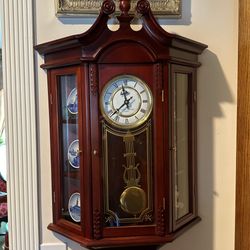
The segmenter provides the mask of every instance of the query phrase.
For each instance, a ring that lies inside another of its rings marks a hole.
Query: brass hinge
[[[162,102],[164,102],[164,91],[163,89],[161,93],[162,97]]]
[[[175,146],[172,147],[168,149],[171,151],[176,152],[177,151],[177,147]]]

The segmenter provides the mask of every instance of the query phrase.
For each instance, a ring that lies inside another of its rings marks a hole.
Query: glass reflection
[[[78,223],[80,222],[80,196],[79,192],[80,186],[80,175],[79,171],[80,163],[79,151],[78,128],[78,101],[76,83],[76,75],[65,75],[59,77],[60,99],[61,108],[60,112],[61,122],[61,143],[62,147],[61,147],[63,175],[62,177],[63,187],[62,213],[62,217],[73,222]]]
[[[176,213],[175,211],[176,220],[181,218],[189,212],[189,184],[188,179],[189,171],[188,142],[188,109],[189,105],[188,84],[188,74],[176,73],[175,84],[175,128],[176,132],[175,134],[176,156],[176,166],[175,172],[176,176],[175,183],[175,201]]]

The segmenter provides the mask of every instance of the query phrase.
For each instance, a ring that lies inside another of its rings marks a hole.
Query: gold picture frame
[[[55,0],[56,8],[56,15],[60,17],[69,17],[90,16],[94,16],[98,14],[102,4],[103,0]],[[159,17],[176,18],[181,18],[181,8],[182,0],[149,0],[153,13]],[[131,0],[131,9],[132,11],[135,7],[137,0]],[[119,1],[115,0],[117,7],[116,9],[120,9],[118,7]]]

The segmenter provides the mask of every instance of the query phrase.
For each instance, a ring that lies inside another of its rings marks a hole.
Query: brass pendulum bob
[[[123,137],[123,140],[125,144],[125,149],[126,151],[124,155],[127,164],[122,166],[125,168],[123,176],[124,181],[126,184],[125,190],[122,193],[120,197],[120,203],[122,210],[126,212],[135,216],[140,213],[145,209],[146,205],[146,196],[145,191],[141,188],[140,187],[139,183],[141,176],[140,172],[138,168],[139,167],[139,163],[135,164],[135,158],[136,154],[134,151],[134,137],[132,134],[128,134]]]

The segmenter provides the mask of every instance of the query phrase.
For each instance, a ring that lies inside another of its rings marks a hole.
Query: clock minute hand
[[[125,106],[126,105],[125,101],[120,107],[113,112],[110,116],[111,117],[115,114],[119,112],[121,108]]]
[[[111,117],[118,112],[120,112],[116,109],[110,116]]]

